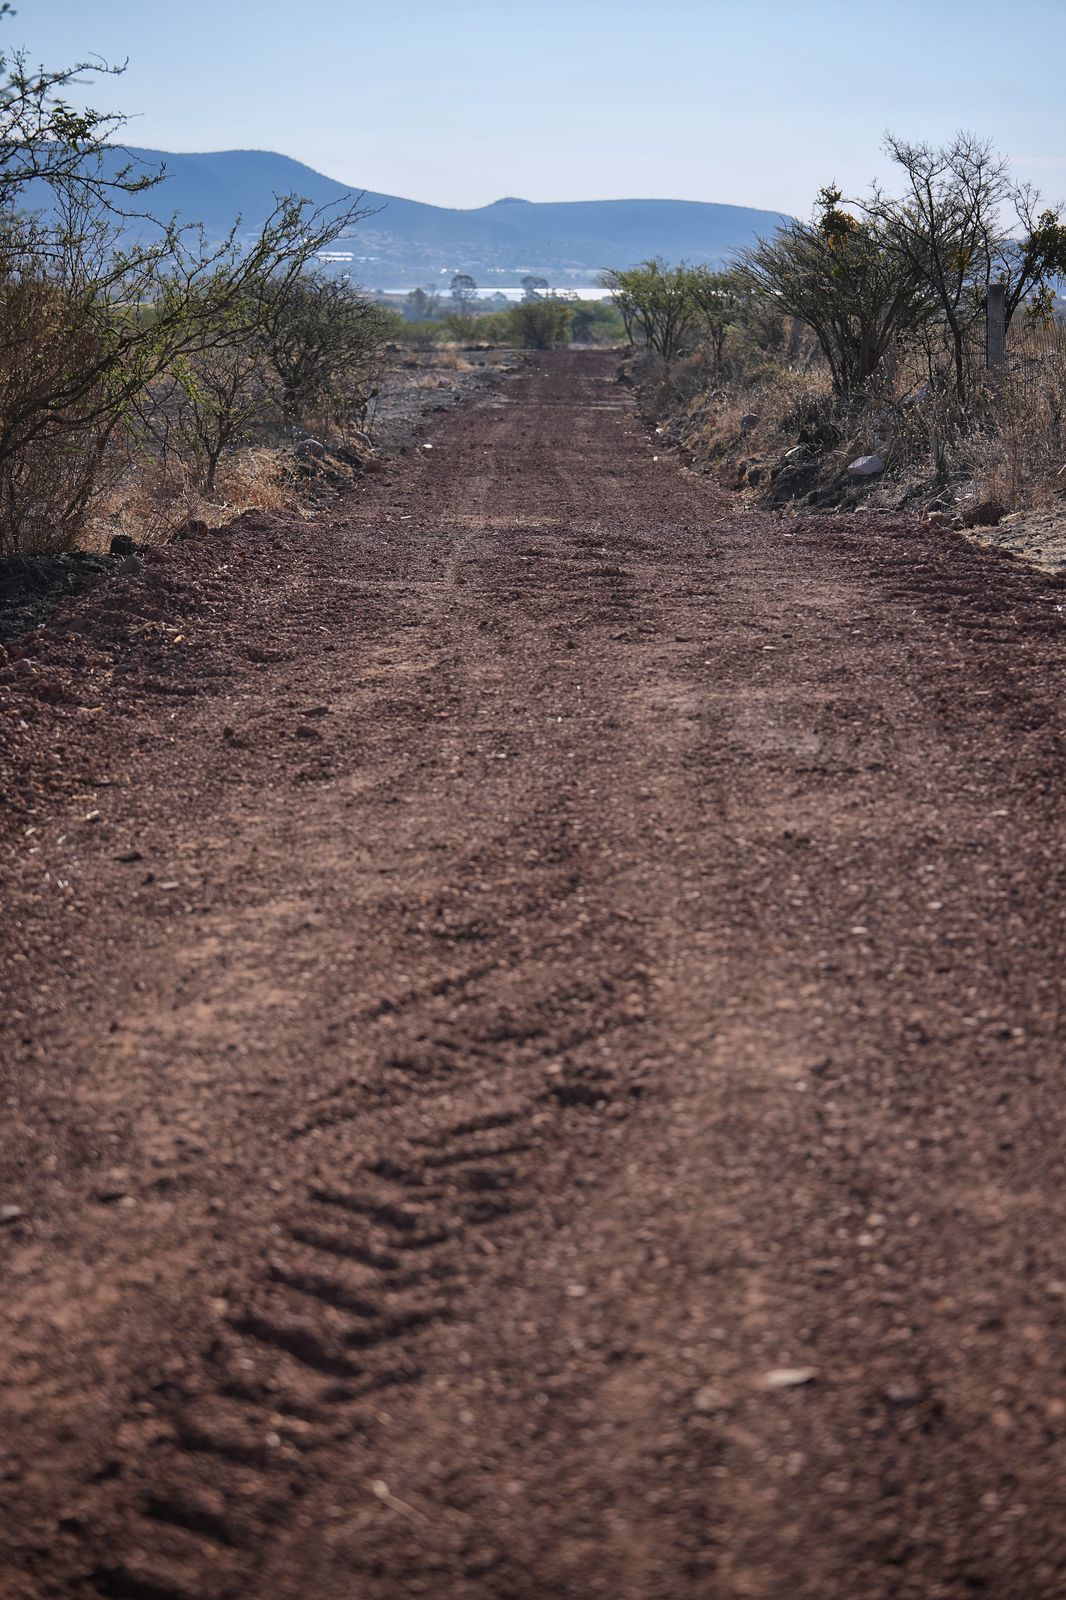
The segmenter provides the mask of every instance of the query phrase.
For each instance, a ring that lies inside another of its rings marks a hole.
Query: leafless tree
[[[947,145],[913,144],[889,135],[884,147],[903,175],[903,194],[890,197],[879,185],[859,204],[902,269],[926,284],[949,336],[957,398],[965,406],[968,395],[967,344],[971,326],[983,311],[990,282],[1005,284],[1007,324],[1021,305],[1066,267],[1066,233],[1056,211],[1039,211],[1039,197],[1031,187],[1013,183],[1007,162],[988,141],[961,131]]]

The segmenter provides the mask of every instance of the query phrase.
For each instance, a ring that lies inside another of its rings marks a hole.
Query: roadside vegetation
[[[450,345],[545,350],[570,344],[617,345],[628,339],[627,328],[615,305],[608,298],[582,299],[573,291],[553,290],[545,278],[529,274],[522,280],[523,300],[510,305],[502,294],[479,300],[475,280],[467,274],[456,274],[446,296],[431,288],[415,288],[397,304],[397,297],[387,297],[382,303],[394,317],[392,337],[400,345],[426,351]]]
[[[33,67],[17,52],[0,55],[0,557],[52,555],[81,547],[105,551],[118,532],[140,543],[162,540],[192,519],[214,526],[251,507],[294,511],[371,465],[374,451],[368,434],[385,371],[408,365],[463,368],[463,346],[548,349],[571,341],[612,342],[622,337],[622,322],[610,302],[578,302],[530,276],[522,303],[484,305],[469,274],[456,273],[448,295],[417,289],[401,307],[381,303],[318,261],[364,214],[358,203],[315,210],[297,195],[280,197],[266,223],[252,234],[237,219],[222,242],[159,214],[154,202],[162,174],[121,153],[122,116],[72,106],[73,85],[120,76],[104,62],[77,62],[55,70]]]
[[[54,71],[34,69],[18,53],[0,60],[0,556],[68,550],[101,522],[147,539],[213,502],[220,515],[266,498],[283,499],[300,464],[292,446],[318,435],[354,460],[367,448],[360,428],[374,392],[390,320],[349,284],[314,272],[316,255],[360,217],[359,205],[315,210],[295,196],[280,198],[272,215],[253,237],[235,228],[221,244],[152,214],[152,197],[161,175],[115,156],[122,117],[73,109],[65,95],[88,72],[113,76],[107,65],[79,63]]]
[[[810,220],[793,222],[738,255],[725,272],[654,260],[604,276],[636,353],[633,366],[647,409],[663,432],[758,503],[919,505],[947,521],[993,521],[1009,510],[1057,502],[1066,487],[1066,329],[1054,288],[1066,272],[1066,226],[1031,188],[1014,183],[1007,164],[989,144],[966,134],[941,148],[888,139],[886,147],[899,179],[891,193],[879,187],[852,201],[830,184],[819,193]]]

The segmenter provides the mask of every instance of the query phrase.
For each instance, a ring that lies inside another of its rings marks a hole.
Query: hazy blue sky
[[[860,0],[644,0],[540,0],[525,6],[448,0],[369,4],[322,0],[15,0],[17,16],[0,23],[0,40],[52,65],[92,53],[130,61],[126,77],[100,85],[87,99],[131,114],[128,142],[173,150],[269,148],[292,156],[345,183],[448,205],[473,207],[510,193],[536,200],[643,196],[731,202],[806,213],[817,187],[832,177],[851,191],[885,168],[878,149],[885,128],[914,139],[941,139],[960,126],[990,136],[1052,200],[1066,197],[1066,120],[1063,88],[1066,0],[898,0],[869,5]]]

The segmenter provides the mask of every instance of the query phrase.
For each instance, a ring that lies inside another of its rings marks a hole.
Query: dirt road
[[[7,1600],[407,1600],[833,1600],[1066,1595],[1066,1087],[1063,1083],[1065,590],[1007,560],[887,517],[809,520],[734,514],[725,496],[655,452],[607,355],[541,357],[496,397],[441,419],[426,448],[371,479],[326,522],[284,526],[252,518],[215,542],[190,540],[93,594],[1,673],[6,798],[1,1206],[0,1594]]]

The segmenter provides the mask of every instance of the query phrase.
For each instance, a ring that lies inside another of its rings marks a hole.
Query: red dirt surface
[[[1063,1086],[1065,592],[1046,577],[900,518],[737,515],[721,492],[654,452],[606,355],[542,357],[499,396],[440,419],[432,446],[371,479],[325,520],[289,526],[254,518],[158,554],[69,607],[0,671],[5,853],[0,1224],[0,1592],[6,1600],[593,1600],[1041,1599],[1066,1594],[1066,1093]]]

